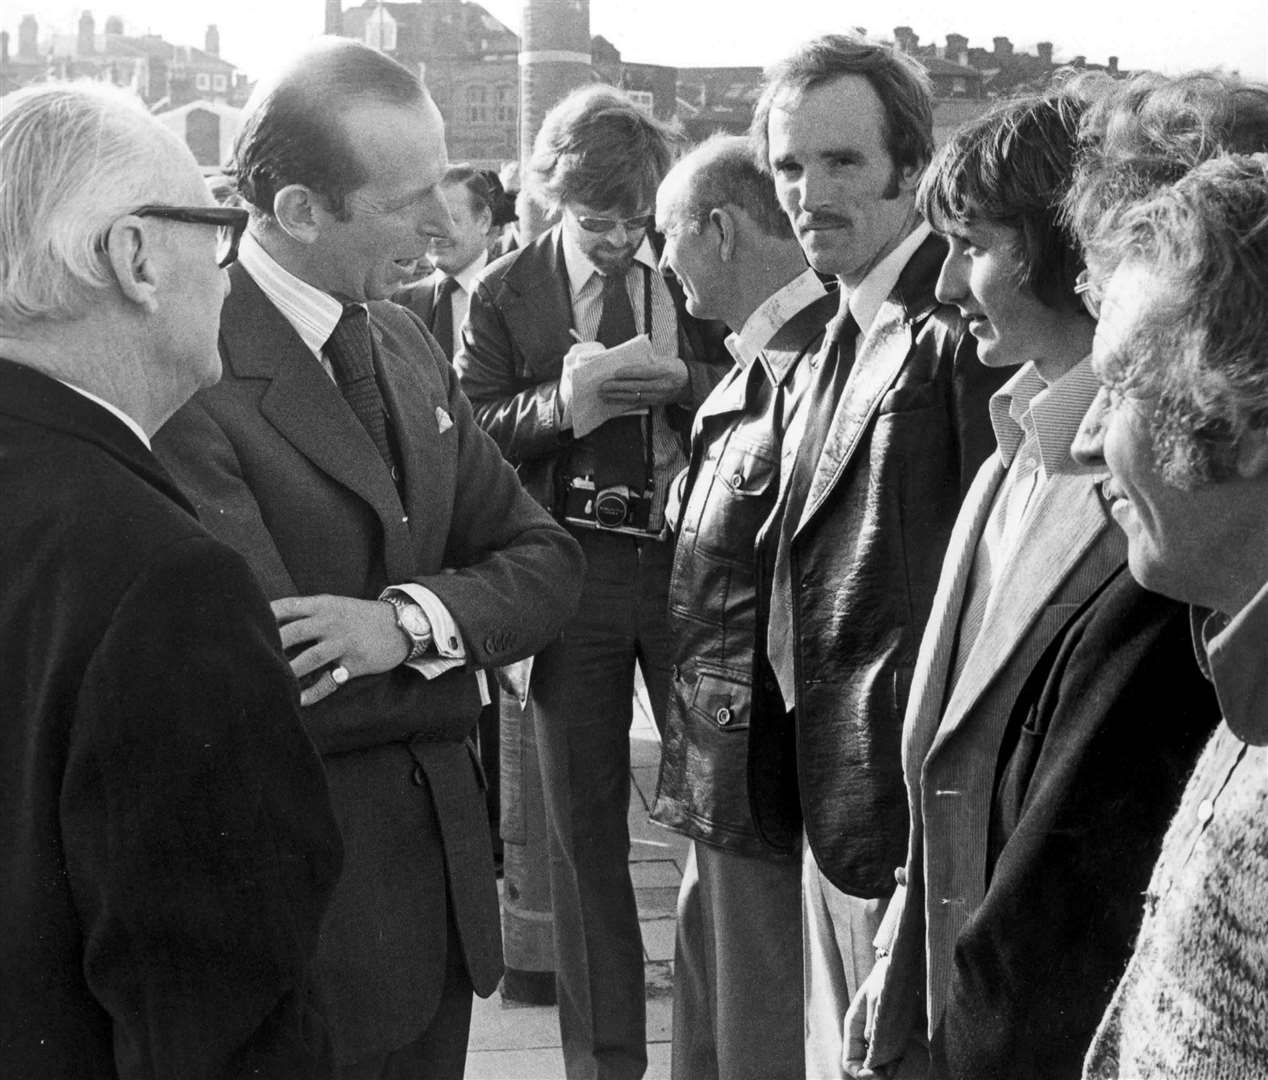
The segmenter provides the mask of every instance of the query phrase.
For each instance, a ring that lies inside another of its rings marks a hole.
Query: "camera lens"
[[[595,501],[595,518],[598,525],[605,528],[616,528],[622,526],[626,520],[629,508],[629,502],[625,493],[618,489],[604,489],[597,494]]]

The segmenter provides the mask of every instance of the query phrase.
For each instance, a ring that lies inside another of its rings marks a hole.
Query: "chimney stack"
[[[86,57],[93,55],[95,51],[95,21],[91,11],[84,11],[79,21],[77,44],[77,56]]]
[[[914,55],[918,44],[918,37],[910,26],[901,26],[894,29],[894,35],[897,46],[903,52],[910,55]]]
[[[38,25],[34,15],[27,14],[22,17],[19,28],[18,58],[25,60],[36,60],[38,51],[37,47]]]
[[[1053,65],[1053,43],[1044,41],[1046,42],[1039,42],[1036,47],[1038,57],[1040,61],[1047,65]]]
[[[205,35],[205,52],[213,56],[219,57],[220,53],[220,38],[218,28],[216,24],[212,24],[207,27]]]
[[[325,11],[325,34],[337,36],[342,35],[342,7],[341,0],[326,0]]]
[[[1013,53],[1013,45],[1008,37],[996,37],[993,39],[994,51],[994,56],[998,59],[1004,59],[1012,57]]]
[[[1107,69],[1109,74],[1113,76],[1117,76],[1120,74],[1119,67],[1119,57],[1111,55],[1108,59]]]

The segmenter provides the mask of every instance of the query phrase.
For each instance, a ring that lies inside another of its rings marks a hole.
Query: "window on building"
[[[213,77],[213,89],[218,92],[225,92],[227,89],[227,77],[223,74],[215,74]]]
[[[467,116],[468,122],[475,123],[483,123],[488,121],[488,99],[487,88],[482,85],[469,85],[466,90]]]
[[[496,120],[501,123],[515,123],[517,110],[517,87],[512,84],[500,84],[496,89]]]
[[[198,90],[205,91],[210,89],[211,84],[209,74],[203,72],[195,74],[195,86]]]
[[[956,77],[952,79],[952,93],[956,96],[963,96],[967,94],[967,80],[961,77]]]
[[[380,2],[367,19],[364,33],[365,43],[371,47],[385,53],[395,51],[397,44],[397,22]]]
[[[625,92],[635,106],[649,116],[652,116],[654,107],[654,96],[651,92],[643,91],[630,90]]]

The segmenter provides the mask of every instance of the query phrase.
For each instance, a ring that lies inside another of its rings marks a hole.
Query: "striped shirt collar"
[[[768,356],[764,351],[771,341],[787,322],[808,306],[825,295],[827,290],[813,270],[808,268],[765,300],[748,318],[739,331],[730,333],[725,340],[726,347],[742,369],[747,370],[753,361],[760,357],[772,386],[779,386],[795,356],[791,355]]]
[[[562,237],[564,257],[569,279],[572,298],[576,298],[591,280],[601,273],[595,265],[572,238],[568,229],[560,222],[559,227]],[[647,237],[645,235],[635,252],[634,261],[657,273],[657,262]]]
[[[990,398],[989,411],[1001,459],[1006,467],[1010,466],[1024,438],[1032,430],[1037,443],[1044,479],[1056,474],[1086,471],[1070,457],[1071,445],[1085,415],[1099,389],[1099,382],[1092,371],[1089,355],[1050,385],[1044,382],[1032,362],[1027,363]]]
[[[299,278],[283,267],[261,246],[249,230],[241,241],[238,259],[265,295],[294,328],[310,351],[319,359],[343,312],[343,305],[333,297]]]

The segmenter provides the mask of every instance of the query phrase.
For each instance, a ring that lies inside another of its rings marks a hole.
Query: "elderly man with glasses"
[[[664,539],[665,500],[672,479],[686,464],[687,439],[695,408],[729,366],[721,328],[688,316],[680,289],[657,272],[659,240],[649,233],[657,188],[671,162],[668,132],[617,91],[592,85],[570,95],[546,117],[534,148],[529,179],[540,201],[562,214],[560,222],[532,244],[491,265],[475,288],[455,363],[478,420],[497,441],[531,493],[563,520],[586,552],[587,566],[579,615],[535,661],[531,687],[548,822],[560,1019],[568,1077],[637,1078],[646,1067],[642,946],[628,867],[629,745],[635,663],[642,668],[656,722],[662,724],[671,666],[667,602],[673,545]],[[623,344],[628,355],[622,360],[608,351]]]
[[[340,844],[321,764],[302,727],[297,695],[269,608],[244,559],[209,535],[150,450],[150,437],[192,394],[221,377],[217,326],[246,212],[214,208],[191,153],[122,92],[100,86],[59,84],[21,90],[5,98],[0,124],[0,486],[5,495],[0,533],[0,958],[0,1074],[9,1077],[214,1077],[327,1075],[331,1047],[312,995],[312,956],[340,863]]]

